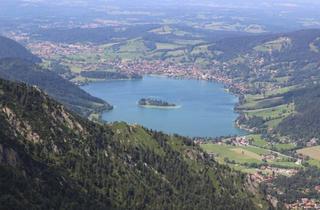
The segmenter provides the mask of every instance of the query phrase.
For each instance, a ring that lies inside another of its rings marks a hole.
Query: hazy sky
[[[12,17],[22,19],[27,17],[32,18],[57,17],[62,19],[70,17],[74,19],[81,18],[99,18],[107,15],[109,19],[113,14],[120,15],[124,15],[118,18],[122,18],[127,14],[145,14],[146,12],[153,14],[162,13],[166,15],[168,14],[177,18],[183,19],[185,15],[196,16],[202,12],[209,13],[227,19],[232,17],[249,18],[255,24],[276,24],[278,28],[289,25],[294,28],[298,28],[302,25],[309,27],[315,27],[320,26],[320,18],[319,14],[320,8],[320,0],[0,0],[0,17],[9,21]],[[142,18],[140,16],[133,18]]]

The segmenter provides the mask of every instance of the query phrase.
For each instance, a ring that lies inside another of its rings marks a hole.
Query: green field
[[[251,139],[252,141],[252,145],[259,147],[264,148],[270,149],[271,147],[270,145],[266,140],[262,139],[261,135],[257,134],[251,134],[253,135],[249,135],[248,134],[247,139]]]
[[[278,151],[288,150],[292,150],[292,149],[296,148],[296,145],[292,143],[274,143],[272,144],[267,141],[260,136],[262,135],[257,134],[247,135],[247,139],[251,140],[251,144],[257,147],[263,148],[266,149],[275,149]]]
[[[158,42],[157,44],[156,42],[156,46],[157,50],[165,50],[163,49],[171,50],[176,49],[182,46],[177,44],[171,43],[162,43]]]
[[[297,147],[296,146],[296,145],[292,143],[280,143],[272,145],[279,151],[284,150],[291,150]]]
[[[287,101],[281,94],[285,93],[295,88],[295,87],[291,86],[289,87],[281,88],[274,91],[266,92],[263,94],[249,95],[251,94],[245,95],[244,103],[237,107],[243,114],[249,118],[258,117],[264,119],[264,124],[267,128],[272,129],[276,128],[282,120],[296,112],[295,111],[295,104],[291,101]]]
[[[261,164],[266,162],[263,160],[264,156],[273,153],[275,158],[273,159],[268,159],[267,162],[273,166],[280,167],[291,168],[295,168],[300,167],[297,165],[287,157],[281,154],[272,152],[271,150],[266,149],[254,146],[234,146],[223,144],[217,144],[209,143],[201,145],[201,146],[206,152],[210,154],[214,154],[216,160],[221,163],[230,165],[233,168],[238,169],[244,172],[251,172],[257,170],[249,165],[252,164]],[[259,143],[263,143],[261,140]]]
[[[244,111],[248,116],[256,116],[261,117],[264,119],[273,118],[271,119],[277,118],[281,118],[287,116],[287,115],[292,113],[293,109],[293,104],[284,104],[282,105],[269,108],[260,109]]]
[[[320,161],[319,160],[311,159],[307,161],[309,165],[318,167],[319,169],[320,167]]]
[[[244,104],[239,107],[240,109],[249,110],[253,110],[269,108],[276,106],[283,101],[283,98],[281,97],[275,96],[277,97],[270,97],[261,99],[257,99],[249,101],[248,102]]]
[[[261,157],[257,154],[250,151],[245,148],[240,147],[236,147],[225,145],[209,144],[205,144],[201,147],[207,152],[216,154],[218,157],[219,162],[224,162],[225,158],[228,158],[229,160],[234,161],[237,163],[260,163],[261,161]]]
[[[160,27],[152,30],[148,32],[154,33],[160,35],[167,35],[172,34],[177,36],[181,36],[190,35],[190,33],[176,28],[172,27],[168,25],[164,25]]]

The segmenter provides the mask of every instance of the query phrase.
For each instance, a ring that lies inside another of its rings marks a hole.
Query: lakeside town
[[[36,55],[48,61],[57,60],[69,67],[76,76],[82,72],[93,71],[115,71],[129,75],[137,74],[142,75],[157,75],[166,76],[174,78],[195,79],[199,80],[214,81],[222,83],[229,89],[236,93],[244,93],[248,92],[249,88],[246,84],[233,81],[225,72],[221,70],[227,67],[227,64],[222,64],[217,61],[212,61],[212,67],[209,69],[204,69],[198,66],[189,64],[169,62],[160,60],[146,60],[140,59],[128,60],[116,58],[114,59],[110,59],[106,58],[105,50],[104,46],[87,43],[76,43],[74,44],[58,43],[47,41],[31,41],[27,34],[11,34],[13,39],[27,42],[27,47]],[[84,55],[88,57],[80,57]]]

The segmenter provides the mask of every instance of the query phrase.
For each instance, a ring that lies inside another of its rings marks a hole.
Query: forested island
[[[82,76],[87,78],[96,79],[117,80],[115,79],[141,79],[143,78],[140,74],[132,73],[111,72],[109,71],[83,71],[79,74]]]
[[[164,101],[156,99],[147,98],[143,98],[139,100],[138,104],[141,106],[146,106],[159,107],[172,108],[176,107],[176,104],[171,103]]]

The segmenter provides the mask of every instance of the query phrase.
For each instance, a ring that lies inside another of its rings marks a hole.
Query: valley
[[[316,158],[317,149],[310,156],[306,152],[319,143],[319,135],[292,137],[292,129],[289,119],[298,114],[297,101],[298,93],[313,84],[317,86],[320,76],[318,72],[319,64],[317,60],[320,56],[317,50],[317,40],[320,35],[320,30],[307,30],[277,34],[247,35],[234,35],[229,38],[218,38],[212,42],[205,33],[195,36],[173,25],[157,26],[145,25],[138,30],[144,30],[147,35],[133,34],[126,38],[116,36],[103,43],[63,43],[47,41],[28,42],[27,46],[34,53],[44,59],[44,65],[50,68],[54,62],[62,64],[68,70],[58,73],[62,76],[69,76],[69,80],[78,85],[88,85],[118,78],[107,76],[115,73],[126,75],[127,78],[135,79],[132,75],[146,76],[151,75],[164,76],[180,80],[191,79],[210,81],[222,83],[227,90],[239,98],[239,103],[233,105],[239,115],[237,119],[229,119],[229,126],[234,127],[233,122],[241,129],[246,130],[249,134],[233,132],[216,133],[216,129],[227,131],[220,120],[219,125],[210,122],[224,117],[215,117],[205,120],[195,128],[202,132],[192,133],[192,125],[187,129],[180,126],[181,122],[177,122],[173,125],[166,122],[155,124],[144,116],[129,118],[127,101],[120,111],[116,104],[115,110],[104,113],[101,118],[108,121],[121,120],[132,123],[139,123],[151,128],[191,136],[195,143],[199,145],[218,162],[249,175],[251,180],[258,185],[278,179],[283,176],[290,177],[307,168],[320,166],[320,161]],[[100,78],[90,76],[96,73],[107,75]],[[241,138],[245,139],[245,144],[234,141],[234,139]],[[91,118],[100,119],[101,115],[94,114]],[[113,97],[103,96],[104,100],[109,101]],[[272,202],[277,197],[271,196],[268,202]],[[101,98],[96,92],[91,90],[90,93]],[[154,115],[153,119],[162,119]],[[175,116],[173,111],[169,116]],[[235,134],[239,137],[229,137]],[[122,115],[128,116],[123,119]]]

